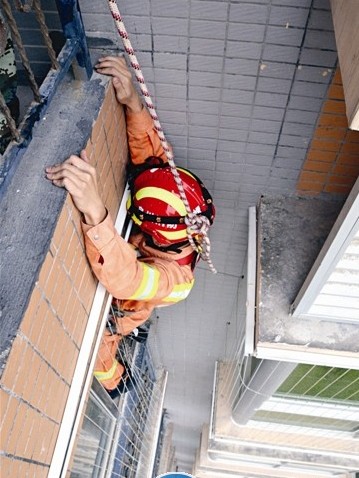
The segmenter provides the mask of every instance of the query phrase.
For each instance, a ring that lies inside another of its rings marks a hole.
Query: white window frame
[[[359,317],[343,317],[339,317],[324,313],[320,315],[313,314],[310,310],[319,294],[353,239],[359,232],[359,178],[358,178],[327,239],[303,285],[291,307],[291,315],[295,318],[314,318],[323,320],[334,320],[338,322],[359,322]]]
[[[248,232],[247,268],[247,288],[245,330],[244,355],[245,356],[253,355],[255,343],[255,315],[256,291],[257,247],[257,242],[256,207],[253,206],[248,208],[248,219],[249,223]]]

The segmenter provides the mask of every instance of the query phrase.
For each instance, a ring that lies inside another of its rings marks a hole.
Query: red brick
[[[5,391],[1,391],[3,395],[1,402],[1,409],[3,416],[0,432],[1,432],[0,437],[1,446],[4,451],[7,451],[7,442],[9,437],[20,405],[20,401],[12,396],[9,396]],[[7,398],[4,397],[7,396]]]
[[[353,165],[357,165],[359,162],[359,158],[357,154],[349,154],[339,153],[338,158],[338,163],[342,164]]]
[[[330,184],[345,185],[353,185],[356,179],[356,177],[351,177],[343,176],[333,175],[329,177],[329,182]]]
[[[1,477],[4,478],[12,478],[15,476],[17,476],[12,473],[14,459],[9,457],[3,456],[0,455],[0,461]]]
[[[98,117],[94,123],[92,128],[91,137],[91,142],[94,143],[97,141],[99,135],[103,133],[103,127],[101,115],[101,111]]]
[[[307,156],[307,160],[311,160],[318,161],[327,162],[331,163],[335,161],[337,154],[336,152],[331,152],[312,149],[308,152]]]
[[[89,139],[84,149],[88,158],[90,162],[90,164],[92,164],[93,152],[93,145],[91,141],[91,139]]]
[[[14,392],[25,400],[31,403],[31,400],[36,387],[38,372],[41,360],[40,359],[32,347],[26,346],[24,349],[23,359],[18,371],[19,372],[16,379],[14,388]]]
[[[68,209],[64,208],[62,210],[56,226],[54,234],[51,242],[56,247],[54,248],[59,249],[61,243],[63,238],[63,230],[66,229],[69,219],[68,215],[67,210]]]
[[[325,113],[344,114],[346,113],[346,106],[344,101],[342,100],[326,100],[321,111]]]
[[[333,193],[344,194],[346,195],[350,193],[352,186],[348,185],[341,185],[333,184],[329,184],[325,186],[324,191],[324,192]]]
[[[336,70],[335,74],[334,74],[332,82],[333,84],[342,85],[342,79],[341,74],[339,66]]]
[[[347,142],[349,143],[345,143],[342,145],[341,152],[346,153],[356,153],[359,159],[359,143],[351,143]]]
[[[332,163],[321,161],[306,161],[303,168],[304,171],[323,172],[328,172],[333,168]]]
[[[42,288],[44,288],[53,265],[53,259],[52,254],[48,253],[44,262],[41,268],[41,269],[39,277],[39,282]]]
[[[14,388],[14,383],[17,376],[21,367],[22,362],[26,345],[25,341],[17,335],[12,345],[11,349],[2,377],[2,383],[10,389]]]
[[[9,404],[10,400],[10,395],[6,392],[4,390],[0,389],[0,402],[2,415],[0,418],[0,422],[1,438],[0,442],[2,442],[2,424],[5,420],[6,414],[6,410]]]
[[[314,138],[311,144],[311,148],[314,149],[324,151],[333,151],[331,152],[339,151],[341,144],[339,141],[333,140],[319,140]]]
[[[323,189],[323,183],[304,181],[300,180],[297,185],[297,190],[300,191],[310,193],[316,193],[314,194],[320,193]]]
[[[30,301],[21,323],[20,329],[25,336],[29,336],[31,330],[35,319],[36,321],[37,311],[41,298],[41,292],[36,284],[32,293]]]
[[[326,173],[315,172],[303,171],[301,174],[300,179],[301,181],[310,182],[318,182],[322,183],[326,181],[327,175]]]
[[[328,94],[328,98],[344,100],[344,94],[343,87],[340,85],[333,84],[329,87]]]
[[[324,113],[320,116],[318,124],[320,126],[324,126],[328,125],[337,127],[348,128],[348,121],[345,115],[334,115],[326,113]]]
[[[315,138],[319,139],[322,138],[330,138],[338,140],[343,140],[346,136],[347,132],[347,128],[340,128],[328,126],[321,126],[317,127],[314,134]]]
[[[354,178],[356,178],[359,174],[359,162],[357,165],[351,166],[339,164],[334,165],[333,173],[336,174],[344,176],[348,176]]]
[[[36,411],[29,407],[27,407],[25,416],[24,420],[21,424],[21,432],[18,438],[16,445],[16,449],[14,453],[18,456],[29,458],[33,457],[32,456],[32,448],[31,444],[35,442],[39,438],[36,435],[36,428],[37,424],[41,417]]]
[[[28,335],[28,338],[31,343],[35,345],[38,343],[39,338],[46,323],[46,318],[49,311],[49,307],[47,303],[44,299],[44,296],[41,297],[37,311],[36,316],[34,316],[32,326]]]
[[[359,143],[359,131],[353,130],[348,129],[347,131],[346,138],[346,142]]]
[[[23,427],[25,422],[27,413],[29,408],[26,404],[20,402],[18,407],[8,439],[7,444],[4,451],[10,454],[15,455],[18,442],[21,436]]]

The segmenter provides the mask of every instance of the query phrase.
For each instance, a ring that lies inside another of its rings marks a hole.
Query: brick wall
[[[302,193],[318,194],[323,192],[347,195],[350,191],[359,173],[359,131],[353,131],[348,129],[343,89],[340,73],[337,69],[328,91],[327,98],[323,105],[304,165],[297,184],[298,191]]]
[[[47,476],[63,413],[96,287],[96,283],[85,256],[80,225],[80,216],[68,196],[58,220],[48,252],[8,358],[2,378],[0,393],[2,414],[1,433],[1,478],[32,476],[38,478]],[[124,169],[127,159],[126,131],[123,110],[117,104],[112,87],[109,87],[86,148],[91,161],[97,168],[100,188],[106,205],[112,216],[116,216],[124,185]]]

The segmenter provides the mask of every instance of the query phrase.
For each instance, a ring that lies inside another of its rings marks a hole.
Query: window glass
[[[91,391],[85,413],[81,430],[79,434],[78,440],[71,468],[71,478],[99,478],[105,476],[115,427],[115,418],[103,404],[93,391]]]

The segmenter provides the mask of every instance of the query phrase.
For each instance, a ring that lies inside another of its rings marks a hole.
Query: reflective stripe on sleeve
[[[114,361],[111,367],[108,371],[94,371],[94,376],[101,382],[111,379],[112,379],[117,369],[118,363],[118,362],[115,358]]]
[[[132,296],[127,299],[132,300],[149,300],[154,297],[158,290],[159,280],[160,274],[157,268],[152,267],[144,263],[140,262],[143,272],[143,276],[141,282],[139,286]]]
[[[194,284],[194,280],[193,279],[190,283],[186,283],[175,285],[172,291],[168,296],[163,299],[163,302],[178,302],[187,298]]]

